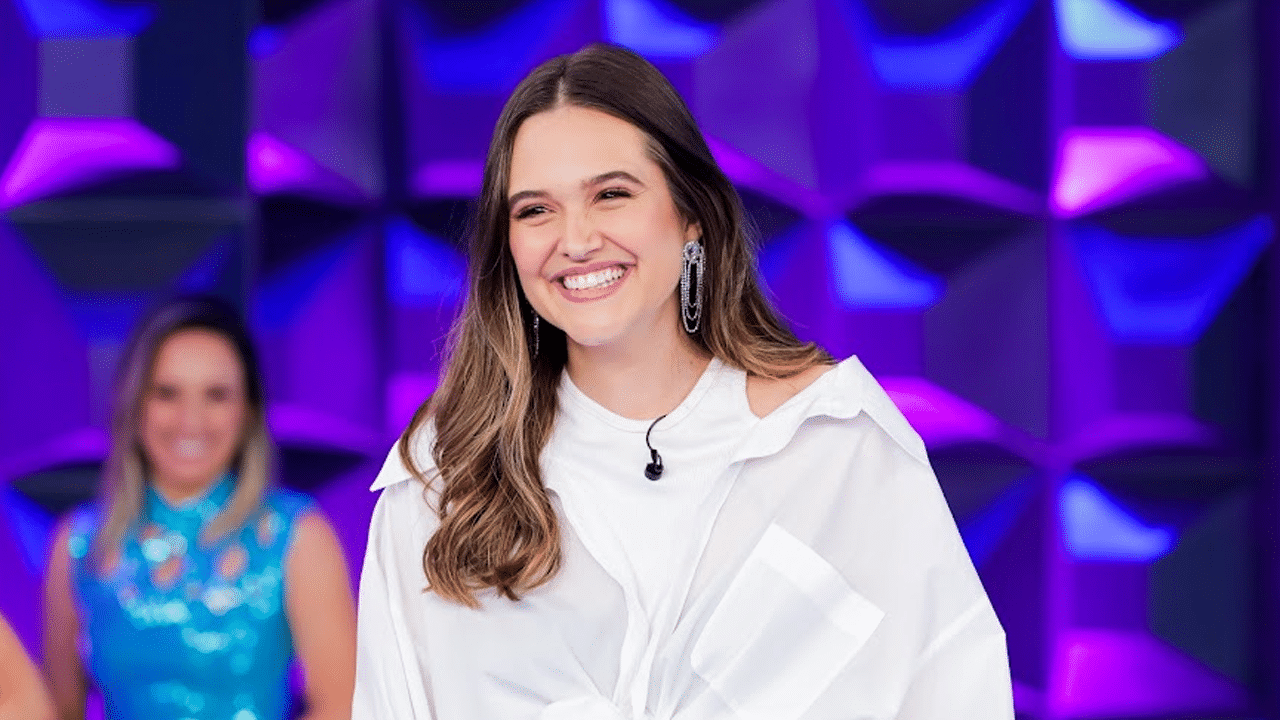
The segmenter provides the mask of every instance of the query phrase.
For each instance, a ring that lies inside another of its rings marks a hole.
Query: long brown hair
[[[182,330],[200,329],[218,333],[233,345],[241,362],[249,411],[236,461],[235,488],[224,509],[202,531],[202,541],[212,542],[245,525],[259,508],[271,482],[272,446],[265,418],[265,397],[256,352],[239,315],[230,305],[212,297],[190,297],[171,300],[154,309],[136,328],[119,366],[111,424],[111,442],[99,494],[106,515],[95,536],[95,554],[100,560],[117,547],[137,523],[141,515],[150,468],[139,437],[142,403],[159,349],[167,339]]]
[[[399,453],[406,467],[435,492],[440,524],[423,551],[423,563],[430,589],[449,600],[477,608],[476,593],[491,587],[510,600],[548,581],[560,567],[560,528],[542,480],[539,457],[552,431],[557,411],[556,390],[568,354],[564,333],[544,322],[538,339],[533,337],[532,310],[522,291],[509,247],[508,180],[513,141],[522,123],[532,115],[566,104],[596,109],[630,122],[647,136],[650,155],[662,169],[676,208],[686,222],[699,222],[707,258],[704,306],[699,330],[692,337],[700,347],[730,365],[763,377],[787,377],[831,359],[820,347],[799,342],[785,326],[761,291],[755,264],[756,242],[738,195],[716,163],[687,106],[664,76],[641,56],[620,47],[597,44],[541,64],[518,85],[504,107],[491,140],[470,239],[469,291],[459,318],[452,328],[445,372],[437,392],[420,408],[402,437]],[[433,420],[435,477],[427,477],[413,454],[413,436]]]

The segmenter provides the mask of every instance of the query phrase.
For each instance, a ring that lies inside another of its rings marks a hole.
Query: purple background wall
[[[0,607],[34,651],[38,646],[39,586],[48,533],[59,512],[91,495],[102,454],[110,378],[127,330],[148,305],[177,290],[215,291],[244,307],[263,347],[285,481],[319,497],[357,570],[373,496],[365,491],[387,448],[436,379],[440,342],[461,294],[460,236],[495,117],[509,89],[538,61],[601,39],[629,45],[655,61],[684,94],[763,232],[762,273],[796,330],[840,355],[860,354],[927,440],[941,481],[1008,634],[1020,718],[1280,718],[1280,548],[1276,539],[1277,382],[1280,259],[1271,247],[1280,197],[1276,184],[1280,13],[1268,0],[456,0],[265,0],[249,3],[0,0],[0,576]]]

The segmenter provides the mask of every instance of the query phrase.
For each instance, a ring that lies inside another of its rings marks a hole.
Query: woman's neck
[[[566,369],[575,386],[590,398],[612,412],[629,419],[650,419],[668,413],[677,407],[695,386],[712,357],[686,335],[680,333],[667,338],[650,338],[640,346],[621,348],[612,346],[590,347],[570,343]]]

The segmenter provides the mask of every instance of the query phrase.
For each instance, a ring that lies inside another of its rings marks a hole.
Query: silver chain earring
[[[706,259],[702,245],[697,239],[684,244],[682,255],[682,269],[680,281],[681,319],[686,332],[693,334],[698,331],[703,307],[703,291]]]
[[[540,316],[535,312],[533,312],[532,328],[533,342],[532,354],[531,359],[536,359],[539,353],[540,345]]]

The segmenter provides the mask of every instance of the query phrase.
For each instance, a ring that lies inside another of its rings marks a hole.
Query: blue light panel
[[[845,0],[843,6],[868,47],[873,68],[882,81],[891,88],[918,91],[931,91],[961,89],[968,86],[1022,20],[1032,4],[1032,0],[991,0],[977,7],[934,36],[926,37],[889,36],[883,32],[860,0]]]
[[[445,242],[422,233],[407,219],[396,217],[386,223],[387,262],[387,287],[393,302],[400,307],[436,306],[458,302],[461,298],[466,272],[466,264],[460,253]]]
[[[840,222],[830,225],[827,234],[831,275],[837,300],[847,309],[916,309],[930,306],[942,295],[942,282],[887,250],[873,244],[848,223]]]
[[[606,0],[605,11],[608,38],[611,42],[626,46],[650,58],[690,58],[698,56],[710,49],[717,40],[716,26],[696,21],[659,0]]]
[[[1272,221],[1265,215],[1219,233],[1199,238],[1133,238],[1116,235],[1096,226],[1078,225],[1067,231],[1078,253],[1086,277],[1106,323],[1118,339],[1129,341],[1184,344],[1196,341],[1249,272],[1273,235]]]
[[[1084,60],[1148,60],[1158,57],[1179,44],[1182,39],[1180,30],[1174,22],[1159,22],[1146,18],[1119,0],[1056,0],[1055,7],[1060,43],[1069,56]]]
[[[1076,476],[1065,482],[1060,491],[1060,509],[1064,540],[1069,553],[1076,559],[1128,562],[1150,562],[1162,557],[1174,547],[1175,535],[1170,529],[1147,526],[1135,518],[1083,476]]]
[[[95,0],[19,0],[34,33],[42,37],[131,37],[140,34],[154,19],[156,11],[152,3],[106,3]]]

